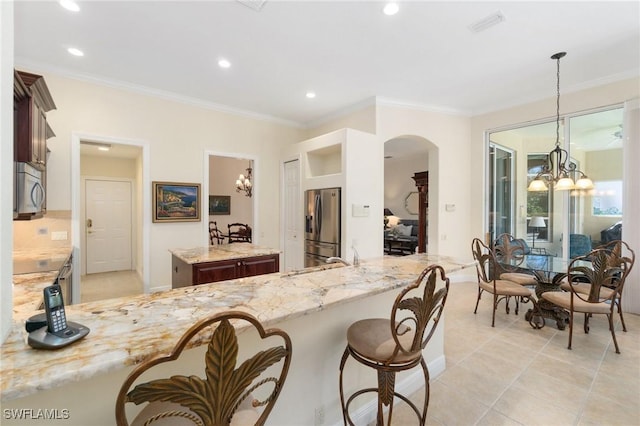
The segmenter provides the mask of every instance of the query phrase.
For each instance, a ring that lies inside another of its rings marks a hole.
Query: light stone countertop
[[[48,286],[52,285],[55,281],[59,271],[52,271],[50,272],[36,273],[13,275],[13,307],[14,319],[17,315],[29,317],[36,314],[43,300],[43,289]]]
[[[35,314],[43,300],[43,296],[42,292],[44,288],[54,283],[59,271],[56,269],[53,270],[22,274],[16,274],[12,276],[13,286],[13,307],[14,317],[18,314],[23,314],[27,317]],[[47,248],[36,250],[31,249],[27,250],[13,250],[13,261],[36,261],[41,260],[60,261],[64,261],[72,254],[72,247],[64,248]]]
[[[72,252],[72,247],[65,247],[61,248],[47,248],[36,250],[32,249],[26,250],[13,250],[13,261],[28,260],[38,260],[43,259],[58,260],[63,261],[67,259]]]
[[[174,249],[168,250],[176,257],[188,264],[192,264],[250,257],[276,254],[280,254],[280,250],[271,248],[258,246],[250,243],[233,243],[210,246],[185,249]]]
[[[403,287],[413,282],[424,268],[434,263],[444,267],[448,274],[475,265],[472,260],[424,254],[402,257],[384,257],[362,261],[360,266],[322,268],[308,273],[277,273],[170,290],[151,294],[126,297],[67,306],[67,318],[90,328],[91,332],[86,338],[67,347],[55,351],[35,350],[28,346],[24,322],[33,312],[17,312],[14,316],[14,325],[6,341],[1,347],[1,377],[0,400],[5,401],[29,395],[52,387],[86,379],[133,365],[159,353],[168,351],[190,326],[199,320],[219,312],[235,309],[251,313],[267,326],[324,309]],[[206,343],[210,336],[202,336],[197,345]]]

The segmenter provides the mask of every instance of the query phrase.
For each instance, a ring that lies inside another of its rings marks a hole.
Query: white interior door
[[[131,182],[125,181],[103,180],[93,180],[87,179],[85,187],[86,218],[85,222],[86,240],[86,274],[124,270],[130,270],[132,266],[131,232],[132,224],[132,207]]]
[[[303,214],[301,208],[299,175],[300,171],[299,160],[294,160],[284,163],[284,220],[285,242],[284,258],[283,267],[285,271],[297,270],[304,267],[303,246],[302,218]]]

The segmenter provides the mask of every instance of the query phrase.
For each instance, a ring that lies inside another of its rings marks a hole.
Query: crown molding
[[[301,123],[251,111],[236,108],[170,92],[112,79],[108,79],[97,77],[93,75],[82,73],[63,68],[55,67],[42,63],[29,61],[22,58],[15,57],[15,67],[20,69],[25,68],[34,72],[44,72],[76,80],[121,90],[127,91],[197,107],[273,123],[298,128],[306,127]]]

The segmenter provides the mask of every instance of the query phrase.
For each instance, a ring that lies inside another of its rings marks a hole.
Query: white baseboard
[[[395,388],[397,392],[407,397],[424,387],[424,381],[422,369],[417,366],[412,373],[396,384]],[[377,399],[375,398],[365,404],[350,415],[354,424],[369,424],[376,421],[377,407]],[[428,368],[431,381],[445,371],[446,364],[444,355],[443,355],[428,363]],[[338,426],[343,425],[342,421],[332,426]]]

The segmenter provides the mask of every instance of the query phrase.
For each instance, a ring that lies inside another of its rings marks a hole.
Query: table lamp
[[[384,227],[387,228],[389,221],[388,216],[393,216],[393,212],[391,212],[391,210],[387,208],[384,208],[384,214],[383,212],[384,218]]]
[[[541,228],[545,228],[546,226],[544,219],[541,217],[533,217],[529,223],[529,227],[534,228],[533,238],[533,242],[532,247],[535,248],[535,240],[536,236],[539,232],[540,227]]]

